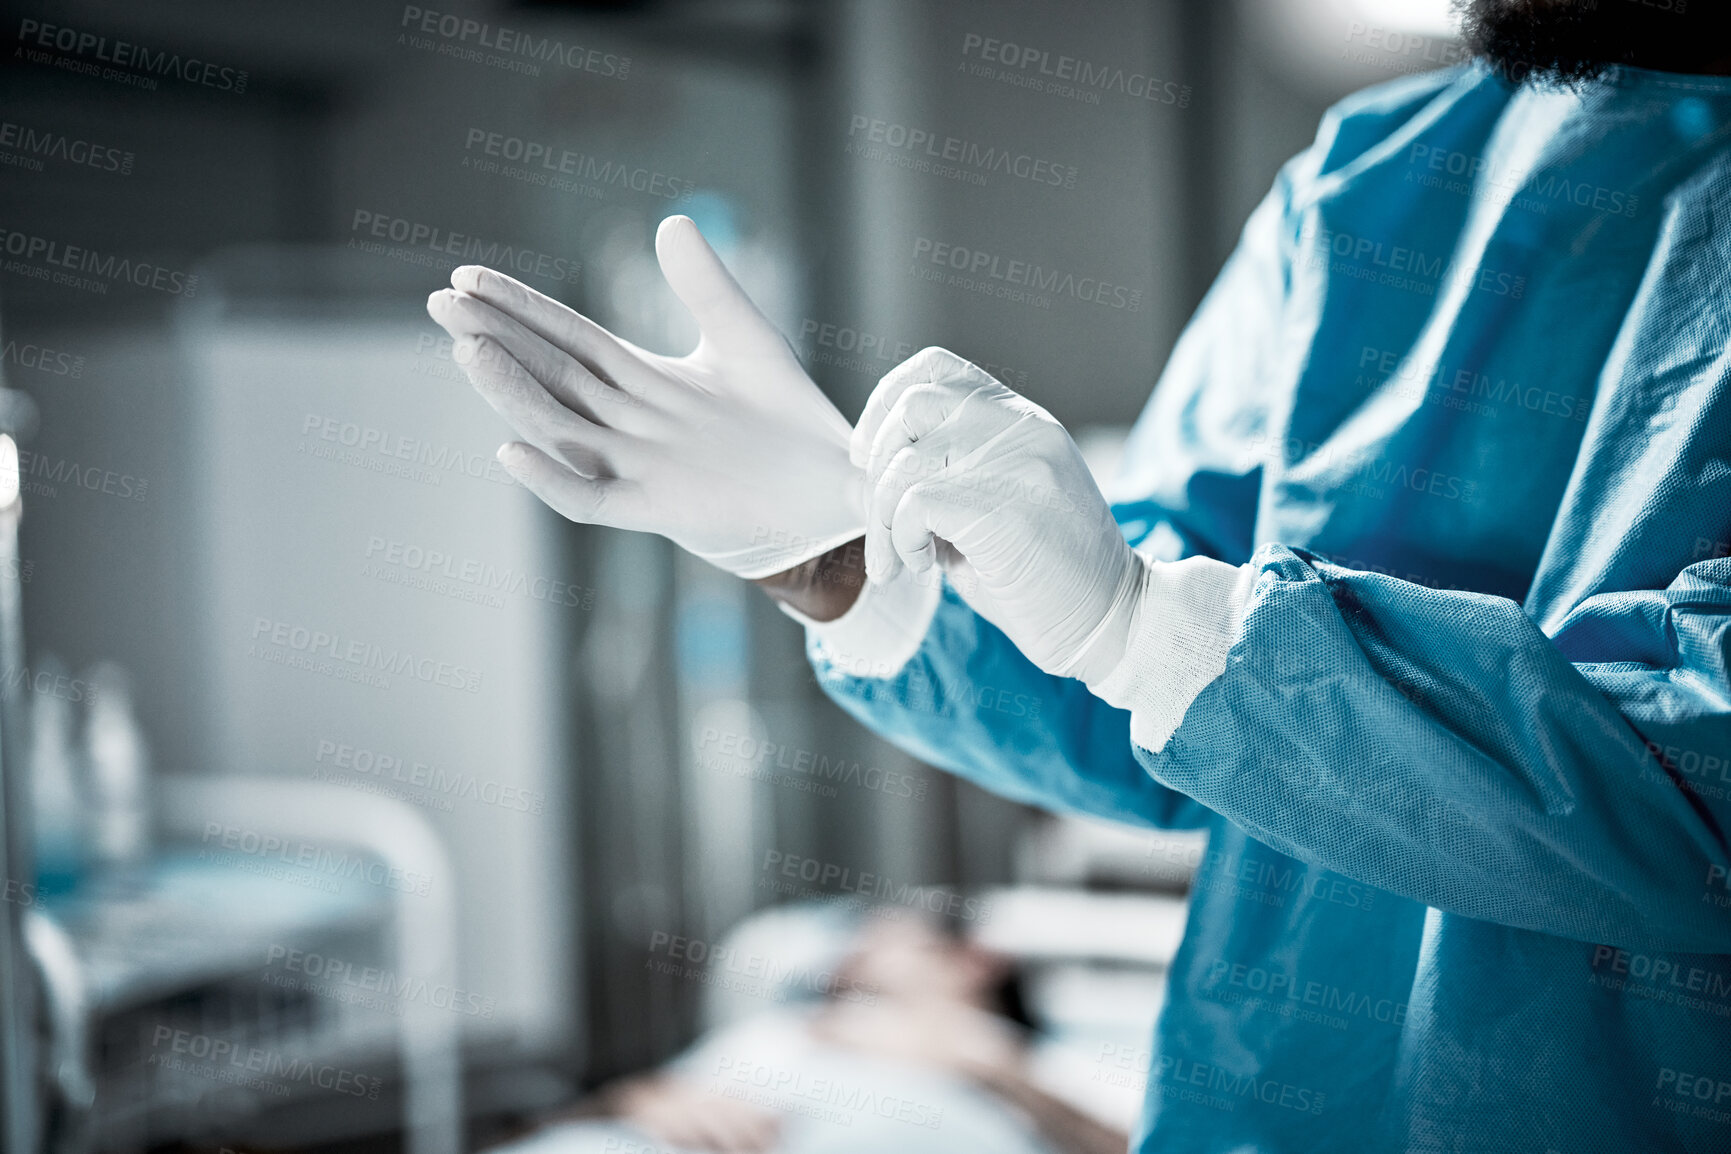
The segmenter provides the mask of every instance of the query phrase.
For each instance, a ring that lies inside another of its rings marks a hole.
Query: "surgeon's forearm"
[[[840,617],[853,605],[865,580],[864,541],[862,536],[791,569],[753,581],[771,597],[790,606],[815,621],[826,622]]]

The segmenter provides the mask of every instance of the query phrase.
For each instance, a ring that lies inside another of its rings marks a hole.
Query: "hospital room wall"
[[[815,131],[811,151],[832,154],[837,247],[813,255],[817,295],[830,294],[836,343],[849,327],[896,349],[940,342],[994,369],[1073,428],[1128,422],[1139,410],[1173,343],[1280,164],[1309,143],[1325,105],[1374,73],[1346,78],[1286,61],[1292,48],[1262,0],[1106,0],[1088,5],[1085,21],[1070,6],[1040,2],[927,4],[892,0],[830,5],[838,50],[827,131]],[[876,349],[849,357],[834,343],[817,347],[813,372],[851,412],[894,358]],[[1116,87],[1053,83],[1062,57],[1158,96],[1137,98]],[[946,141],[952,157],[1006,154],[1033,162],[1032,176],[943,160]],[[891,146],[903,131],[929,133],[937,143]],[[1042,291],[1026,283],[1036,278],[1060,288]]]

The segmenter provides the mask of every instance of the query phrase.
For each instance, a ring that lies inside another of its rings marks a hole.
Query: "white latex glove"
[[[555,510],[571,520],[662,534],[703,559],[749,580],[781,572],[857,537],[863,531],[862,474],[849,460],[847,422],[803,371],[787,342],[742,291],[688,217],[664,219],[655,242],[665,280],[697,320],[702,338],[689,356],[669,357],[642,350],[568,308],[501,273],[472,265],[453,270],[452,289],[431,294],[427,311],[459,341],[459,355],[473,384],[526,442],[503,445],[498,454],[507,471]]]
[[[851,458],[867,470],[866,567],[873,583],[887,582],[902,564],[923,575],[941,566],[973,609],[1004,631],[1029,659],[1045,671],[1094,683],[1104,678],[1122,659],[1148,568],[1125,542],[1074,441],[1051,415],[968,361],[941,348],[927,348],[885,375],[870,398],[850,441]]]

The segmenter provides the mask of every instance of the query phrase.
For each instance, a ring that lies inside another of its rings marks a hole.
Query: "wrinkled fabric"
[[[1166,560],[1196,554],[1257,567],[1256,585],[1223,674],[1204,688],[1162,749],[1134,748],[1126,714],[1034,666],[948,591],[918,652],[893,678],[853,678],[812,656],[829,693],[864,722],[919,756],[1002,794],[1055,809],[1211,833],[1152,1054],[1140,1151],[1178,1151],[1731,1151],[1731,409],[1731,81],[1628,70],[1574,92],[1516,86],[1474,65],[1371,88],[1330,111],[1313,146],[1287,165],[1180,342],[1128,446],[1115,513],[1127,538]]]

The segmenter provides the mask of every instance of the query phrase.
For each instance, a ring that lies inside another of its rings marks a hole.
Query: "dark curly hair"
[[[1726,0],[1455,0],[1455,8],[1461,13],[1463,39],[1474,54],[1489,61],[1514,81],[1529,80],[1573,85],[1599,78],[1618,64],[1688,74],[1731,74],[1731,3]]]

